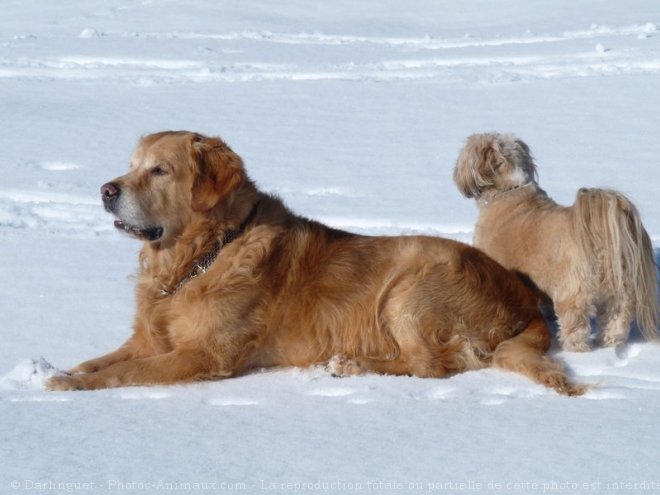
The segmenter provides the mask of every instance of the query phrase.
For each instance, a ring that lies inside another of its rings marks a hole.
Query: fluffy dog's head
[[[454,180],[459,189],[464,196],[479,198],[485,193],[507,191],[536,181],[537,174],[536,169],[529,147],[521,140],[512,135],[493,133],[471,134],[459,155],[453,174]]]
[[[150,242],[172,240],[182,233],[187,226],[194,225],[200,216],[208,216],[209,212],[231,198],[246,180],[242,160],[220,138],[210,138],[196,133],[167,131],[142,137],[132,156],[128,173],[101,186],[102,199],[106,210],[116,215],[115,226],[135,238]]]

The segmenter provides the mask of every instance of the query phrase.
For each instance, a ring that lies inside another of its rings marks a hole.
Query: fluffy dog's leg
[[[652,244],[648,235],[642,224],[639,213],[631,201],[618,191],[585,188],[579,191],[573,208],[573,222],[575,235],[583,250],[589,256],[600,261],[602,275],[601,286],[608,291],[611,298],[626,298],[633,303],[632,311],[642,333],[649,341],[659,338],[658,327],[660,323],[660,307],[658,301],[658,274]]]
[[[602,345],[614,347],[620,346],[626,342],[631,329],[634,309],[634,303],[628,300],[623,294],[623,301],[609,300],[598,313],[598,324],[600,332],[599,340]]]
[[[577,304],[576,300],[569,300],[555,302],[555,311],[558,317],[559,329],[559,340],[564,350],[575,352],[585,352],[590,350],[589,341],[589,337],[591,332],[590,313],[589,305],[583,304]]]
[[[551,337],[547,325],[543,319],[539,317],[528,324],[525,330],[516,336],[499,344],[492,357],[492,364],[497,367],[523,374],[538,383],[554,389],[559,393],[565,395],[580,395],[585,392],[585,387],[573,385],[563,371],[561,365],[544,354],[550,346]]]

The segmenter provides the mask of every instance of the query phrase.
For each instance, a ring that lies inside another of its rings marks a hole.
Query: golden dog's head
[[[464,196],[478,198],[488,191],[505,191],[525,185],[531,182],[536,182],[537,172],[529,147],[521,140],[512,135],[508,135],[496,133],[471,134],[459,155],[453,174],[454,180],[459,189]]]
[[[189,225],[194,224],[197,217],[204,216],[228,199],[245,182],[246,177],[242,161],[222,140],[184,131],[167,131],[146,136],[142,138],[132,156],[128,173],[105,184],[100,188],[105,209],[116,216],[115,227],[138,239],[151,242],[175,239]]]

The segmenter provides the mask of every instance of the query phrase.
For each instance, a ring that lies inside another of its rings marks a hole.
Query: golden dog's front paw
[[[47,390],[54,391],[60,391],[83,390],[85,389],[82,379],[76,376],[61,375],[57,375],[52,377],[46,381],[45,386]]]
[[[74,374],[90,373],[98,371],[100,368],[98,364],[97,365],[95,360],[91,360],[82,363],[69,370],[68,372],[73,375]]]

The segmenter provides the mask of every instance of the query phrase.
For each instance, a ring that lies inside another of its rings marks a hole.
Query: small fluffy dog
[[[242,160],[222,140],[188,132],[164,132],[143,137],[133,155],[128,173],[102,186],[101,193],[106,210],[115,216],[115,227],[142,242],[137,291],[137,312],[133,334],[119,350],[77,366],[70,376],[55,376],[47,385],[52,390],[93,389],[131,385],[164,384],[235,376],[256,368],[280,366],[307,366],[330,361],[333,373],[343,375],[366,371],[435,378],[492,365],[524,375],[563,394],[576,395],[584,389],[571,385],[558,364],[545,355],[552,338],[538,308],[537,297],[517,277],[477,249],[451,240],[428,237],[367,237],[330,228],[292,214],[279,199],[259,191],[246,174]]]
[[[596,317],[602,345],[617,346],[627,341],[634,317],[646,339],[657,338],[659,314],[657,296],[657,272],[651,241],[632,202],[617,191],[580,188],[573,206],[565,207],[554,202],[537,184],[537,170],[528,146],[514,136],[495,133],[471,135],[460,153],[454,172],[454,180],[463,196],[476,198],[479,209],[479,218],[475,229],[474,244],[503,265],[526,276],[553,301],[560,329],[559,339],[566,351],[588,351],[591,328],[590,317]]]

